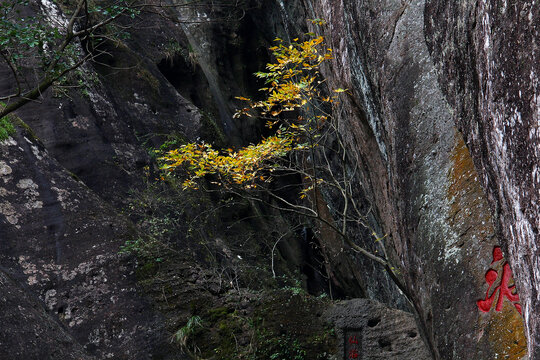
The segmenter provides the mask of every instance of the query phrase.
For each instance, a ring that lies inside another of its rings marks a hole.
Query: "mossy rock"
[[[158,269],[158,267],[156,263],[152,261],[149,261],[138,267],[136,271],[136,275],[139,280],[142,280],[147,279],[152,277],[157,273]]]
[[[337,348],[337,342],[332,326],[324,322],[321,317],[324,311],[331,305],[331,301],[326,298],[314,297],[302,292],[296,292],[289,289],[272,291],[257,308],[253,315],[258,329],[263,329],[258,335],[258,342],[255,360],[260,360],[272,358],[277,359],[284,359],[288,356],[292,359],[328,359],[327,355],[335,353]]]
[[[221,319],[226,317],[230,313],[230,309],[227,307],[219,307],[217,308],[209,309],[207,315],[208,320],[212,322],[215,322]]]
[[[209,114],[205,112],[202,112],[201,125],[201,132],[200,130],[201,138],[203,139],[217,148],[222,148],[227,146],[227,141],[226,137],[221,128],[214,118]]]
[[[22,129],[25,133],[25,135],[36,142],[39,142],[39,139],[36,135],[31,127],[25,123],[22,119],[17,116],[13,114],[8,114],[0,120],[0,141],[4,141],[16,133],[16,127]],[[5,106],[5,104],[0,101],[0,106]]]

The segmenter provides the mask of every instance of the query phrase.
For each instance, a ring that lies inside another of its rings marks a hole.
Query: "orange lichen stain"
[[[523,319],[511,302],[504,300],[502,311],[498,312],[494,311],[481,315],[487,318],[487,323],[485,324],[484,331],[494,352],[499,354],[499,359],[518,360],[522,359],[527,353],[527,345],[524,330]]]
[[[494,235],[494,229],[489,208],[469,151],[464,142],[461,134],[456,131],[456,142],[450,158],[454,164],[448,174],[449,185],[447,196],[450,206],[448,217],[448,222],[460,236],[461,241],[459,245],[469,249],[478,249],[480,245],[476,241],[486,241]],[[523,319],[514,305],[504,298],[501,311],[496,311],[497,301],[494,301],[489,312],[478,311],[479,317],[477,324],[478,328],[479,342],[487,342],[494,352],[499,355],[498,359],[521,360],[527,353]],[[479,269],[476,262],[470,262],[469,271],[477,274],[479,284],[485,284],[485,269]],[[472,294],[470,301],[475,302],[486,294],[487,286],[476,295]],[[502,274],[503,260],[495,268]],[[501,284],[498,278],[493,284],[494,288]],[[513,279],[508,282],[509,286],[513,285]]]
[[[463,242],[474,235],[478,238],[484,238],[493,234],[494,230],[490,215],[490,211],[482,189],[469,151],[464,142],[461,134],[456,131],[455,137],[456,143],[452,152],[451,157],[453,165],[448,175],[449,179],[449,186],[447,194],[448,201],[450,202],[450,211],[448,215],[449,222],[463,239]]]

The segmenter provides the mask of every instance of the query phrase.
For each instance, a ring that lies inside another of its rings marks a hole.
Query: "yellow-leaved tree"
[[[296,112],[304,107],[309,111],[309,106],[316,107],[323,103],[330,103],[334,100],[329,97],[323,98],[320,92],[321,82],[319,68],[322,62],[332,58],[331,49],[324,49],[322,35],[300,42],[296,39],[291,45],[285,46],[282,39],[274,39],[278,44],[271,48],[276,59],[276,63],[267,64],[267,72],[257,72],[256,76],[265,80],[266,86],[260,90],[268,93],[264,100],[254,102],[244,97],[236,98],[246,102],[247,106],[237,112],[234,116],[239,117],[243,115],[251,117],[256,116],[267,121],[266,126],[270,128],[277,127],[275,134],[264,139],[258,143],[237,150],[229,149],[219,151],[204,143],[198,144],[190,143],[168,152],[161,158],[163,162],[162,169],[172,173],[183,164],[189,175],[183,184],[187,188],[197,188],[197,180],[209,175],[216,175],[221,186],[239,185],[248,188],[257,187],[257,182],[269,180],[269,176],[276,168],[275,161],[295,150],[302,151],[313,145],[302,142],[311,137],[314,129],[327,119],[328,115],[300,116],[287,117],[280,114]]]
[[[183,185],[185,189],[217,188],[269,206],[308,219],[318,227],[320,233],[330,231],[351,249],[382,265],[406,297],[410,299],[397,270],[391,264],[384,246],[385,235],[379,234],[370,226],[371,205],[358,203],[352,185],[359,165],[350,160],[348,151],[338,130],[338,117],[333,117],[332,113],[339,109],[339,97],[348,91],[340,88],[329,89],[320,73],[321,66],[332,58],[332,49],[326,47],[322,36],[307,34],[309,38],[303,41],[295,38],[291,44],[285,44],[283,39],[275,39],[276,45],[270,48],[276,61],[266,65],[266,71],[255,73],[257,77],[265,80],[265,86],[261,90],[265,94],[263,100],[255,101],[245,97],[236,98],[245,102],[245,106],[236,113],[235,117],[247,116],[260,118],[274,133],[259,142],[239,149],[215,149],[208,143],[189,143],[164,153],[160,158],[162,170],[169,176],[184,176]],[[351,224],[359,225],[370,232],[375,243],[371,251],[356,243],[350,235],[349,228]],[[324,198],[324,194],[337,198],[338,207],[329,210]],[[279,179],[292,176],[301,179],[300,184],[290,184]],[[289,195],[291,189],[297,189],[297,196],[293,199]]]

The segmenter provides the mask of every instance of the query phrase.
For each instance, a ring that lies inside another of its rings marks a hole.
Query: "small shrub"
[[[198,331],[203,327],[201,318],[198,316],[193,316],[189,318],[185,326],[181,327],[173,336],[172,341],[176,341],[182,349],[190,358],[195,359],[199,358],[196,354],[200,352],[197,346],[195,345],[194,340]]]
[[[276,336],[271,334],[264,332],[259,333],[259,341],[255,355],[255,359],[286,360],[305,360],[306,352],[302,347],[299,341],[290,337],[290,336],[283,334],[280,336]]]
[[[0,141],[6,140],[7,139],[12,135],[15,133],[15,128],[12,123],[9,117],[5,117],[1,119],[0,120]]]

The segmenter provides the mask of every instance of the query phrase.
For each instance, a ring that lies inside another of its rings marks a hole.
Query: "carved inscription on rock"
[[[362,346],[362,334],[361,329],[344,329],[344,360],[355,359],[362,359],[362,354],[361,350]]]
[[[493,251],[493,259],[490,268],[485,274],[485,278],[488,288],[484,299],[476,301],[480,311],[485,312],[489,312],[492,307],[493,303],[497,300],[495,304],[495,311],[501,311],[503,307],[503,302],[506,297],[521,315],[522,310],[519,301],[519,296],[513,282],[512,274],[509,263],[505,261],[500,247],[495,247]]]

